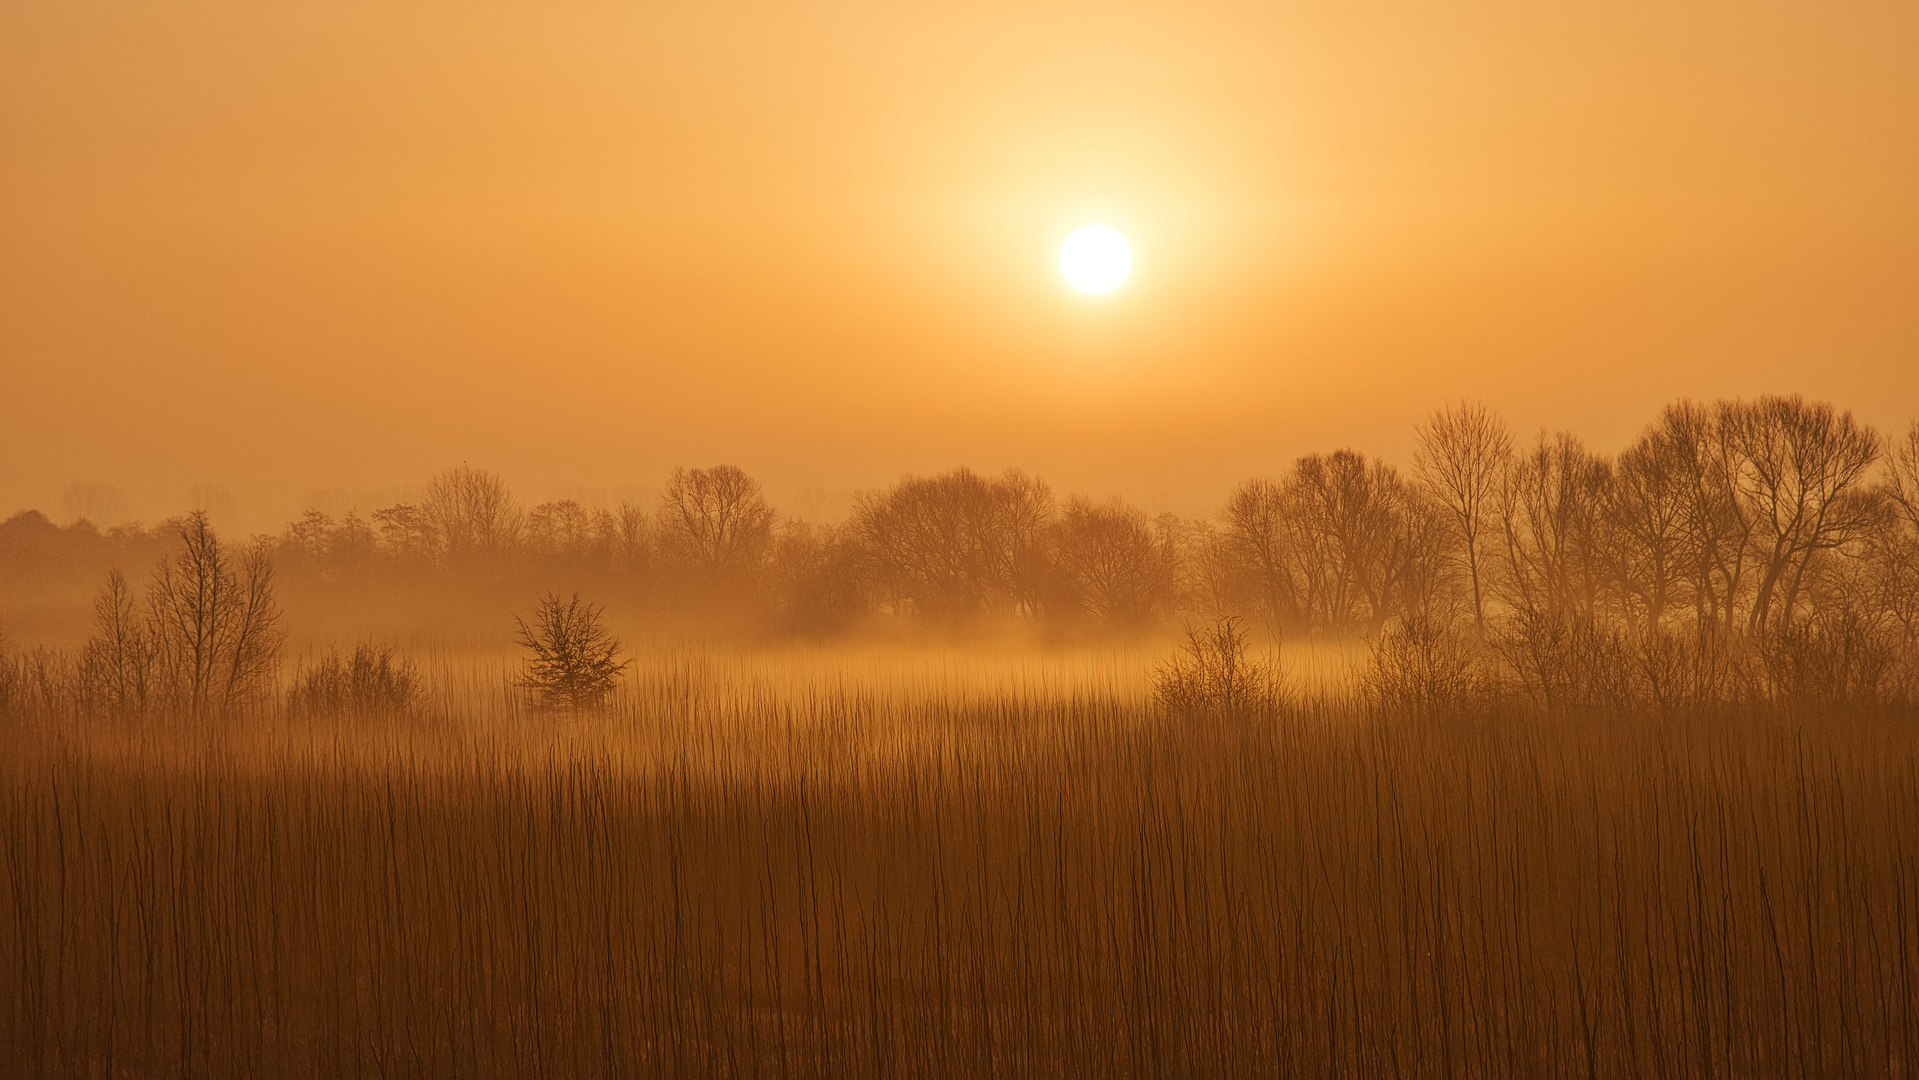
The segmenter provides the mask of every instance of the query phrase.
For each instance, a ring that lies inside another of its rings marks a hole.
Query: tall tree
[[[1774,618],[1790,621],[1803,591],[1809,567],[1821,553],[1836,549],[1861,536],[1873,521],[1877,509],[1865,489],[1882,447],[1879,433],[1825,403],[1810,404],[1797,397],[1764,397],[1753,403],[1736,405],[1728,412],[1732,442],[1737,446],[1742,467],[1736,471],[1736,495],[1749,509],[1758,575],[1748,621],[1752,630],[1763,631]]]
[[[196,716],[233,710],[266,687],[283,642],[269,550],[263,542],[241,548],[236,558],[218,541],[204,512],[195,511],[178,526],[182,549],[155,567],[147,593],[153,662],[175,706]]]
[[[1297,461],[1290,482],[1291,518],[1306,537],[1292,552],[1311,588],[1310,610],[1315,626],[1333,634],[1379,630],[1398,608],[1412,555],[1407,515],[1411,493],[1396,470],[1380,459],[1369,460],[1353,450],[1340,450],[1326,455],[1312,454]]]
[[[1729,633],[1737,628],[1738,615],[1749,587],[1751,542],[1756,524],[1739,491],[1738,475],[1744,466],[1744,451],[1735,435],[1734,405],[1725,401],[1709,406],[1683,400],[1668,406],[1653,427],[1655,435],[1668,441],[1675,467],[1683,481],[1685,538],[1697,623]]]
[[[1077,496],[1069,501],[1054,528],[1057,565],[1077,604],[1088,613],[1113,625],[1138,626],[1169,612],[1173,597],[1174,575],[1173,556],[1143,512],[1117,501],[1098,504]]]
[[[1047,532],[1054,516],[1052,496],[1044,484],[1014,469],[990,480],[963,468],[933,477],[907,477],[887,491],[863,496],[856,503],[852,529],[876,584],[900,606],[943,619],[997,613],[1038,613],[1047,567]]]
[[[461,565],[498,556],[510,550],[518,539],[522,521],[521,512],[502,476],[462,465],[442,472],[428,483],[421,508],[441,547],[441,554],[450,564]]]
[[[1249,581],[1273,630],[1305,628],[1310,620],[1307,602],[1308,585],[1296,575],[1294,519],[1287,487],[1278,481],[1263,478],[1246,481],[1233,492],[1222,511],[1223,529],[1217,545],[1231,575]]]
[[[1649,630],[1659,630],[1672,606],[1684,603],[1683,589],[1692,576],[1687,537],[1687,465],[1668,431],[1655,426],[1617,457],[1606,504],[1608,571],[1626,605],[1627,616]]]
[[[1512,457],[1512,439],[1503,421],[1480,403],[1463,403],[1439,410],[1416,433],[1413,474],[1428,497],[1442,509],[1458,536],[1457,555],[1464,565],[1470,588],[1475,629],[1485,633],[1483,550],[1489,524],[1494,520],[1502,479]]]
[[[701,574],[729,577],[757,570],[768,551],[775,514],[763,494],[760,484],[735,465],[719,465],[703,469],[676,469],[668,481],[660,504],[658,536],[664,555]]]
[[[1511,608],[1528,618],[1568,619],[1589,624],[1598,616],[1606,578],[1601,557],[1602,513],[1610,480],[1610,464],[1590,452],[1578,438],[1565,432],[1550,438],[1542,433],[1535,445],[1515,461],[1502,484],[1500,507],[1502,582]]]
[[[1894,442],[1886,456],[1884,475],[1876,486],[1885,512],[1866,549],[1873,564],[1879,595],[1879,603],[1900,625],[1907,648],[1919,647],[1919,421],[1912,421],[1903,437]]]

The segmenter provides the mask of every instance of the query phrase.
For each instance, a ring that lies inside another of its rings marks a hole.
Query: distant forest
[[[1627,651],[1646,680],[1697,668],[1715,655],[1785,649],[1807,671],[1775,675],[1832,682],[1908,680],[1919,637],[1919,423],[1892,439],[1828,404],[1770,398],[1669,405],[1626,450],[1608,457],[1566,433],[1517,440],[1499,417],[1471,403],[1442,409],[1418,430],[1415,456],[1401,467],[1349,449],[1303,456],[1279,473],[1243,482],[1209,520],[1148,514],[1123,502],[1057,496],[1043,480],[1015,470],[989,477],[962,468],[859,495],[846,521],[829,525],[782,518],[749,475],[732,466],[675,470],[654,503],[592,509],[570,499],[525,506],[497,474],[461,466],[431,478],[420,501],[336,517],[315,511],[254,542],[285,589],[348,595],[404,591],[522,603],[534,588],[568,588],[647,618],[697,620],[763,633],[846,635],[884,623],[954,628],[1020,621],[1063,631],[1144,632],[1229,615],[1280,639],[1364,637],[1394,643],[1409,663],[1444,664],[1447,650],[1494,648],[1542,693],[1577,675],[1578,657]],[[94,588],[112,564],[138,575],[178,544],[182,521],[99,530],[84,520],[63,528],[30,510],[0,524],[0,564],[10,585],[89,575]]]

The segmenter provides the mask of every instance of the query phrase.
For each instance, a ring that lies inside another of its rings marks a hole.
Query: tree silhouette
[[[668,482],[661,501],[659,534],[663,552],[684,566],[710,576],[726,576],[757,569],[770,544],[774,514],[757,482],[736,466],[720,465],[704,469],[676,469]]]
[[[1501,481],[1512,454],[1511,439],[1503,422],[1479,403],[1463,403],[1437,412],[1417,434],[1413,473],[1429,497],[1443,507],[1458,533],[1460,557],[1464,560],[1471,589],[1475,628],[1485,633],[1484,576],[1481,557],[1482,537],[1492,516]]]
[[[117,710],[160,706],[195,716],[231,712],[262,694],[274,672],[283,638],[269,546],[260,541],[231,552],[219,541],[204,512],[195,511],[178,524],[181,549],[155,567],[147,587],[145,619],[139,619],[125,579],[116,570],[96,604],[96,632],[84,653],[90,680],[101,703]]]
[[[617,658],[622,645],[603,625],[601,607],[583,602],[577,591],[565,600],[556,592],[546,592],[536,603],[531,624],[516,615],[517,639],[532,654],[523,677],[524,684],[538,693],[543,704],[576,710],[600,704],[616,684],[617,676],[631,663]]]
[[[442,553],[448,562],[456,565],[496,556],[511,548],[519,536],[523,516],[504,480],[497,474],[462,465],[439,474],[427,486],[421,509],[442,547]]]

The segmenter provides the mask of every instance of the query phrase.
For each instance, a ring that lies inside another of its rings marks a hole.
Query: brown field
[[[1596,714],[1545,721],[1511,704],[1442,722],[1387,715],[1350,693],[1338,650],[1294,650],[1286,705],[1264,718],[1175,718],[1152,706],[1146,676],[1162,645],[1097,650],[687,647],[646,652],[604,712],[574,717],[525,709],[503,654],[440,652],[421,657],[427,692],[406,715],[359,721],[260,716],[216,723],[20,725],[0,796],[8,918],[0,926],[0,1051],[22,1076],[954,1076],[1912,1076],[1919,1044],[1919,727],[1897,710],[1790,716],[1756,709],[1653,720]]]

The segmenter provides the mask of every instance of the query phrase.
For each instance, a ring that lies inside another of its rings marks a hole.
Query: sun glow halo
[[[1108,226],[1095,224],[1082,227],[1071,234],[1060,248],[1059,257],[1060,268],[1068,283],[1082,292],[1098,295],[1109,292],[1127,280],[1132,264],[1132,252],[1125,238],[1116,230]]]

